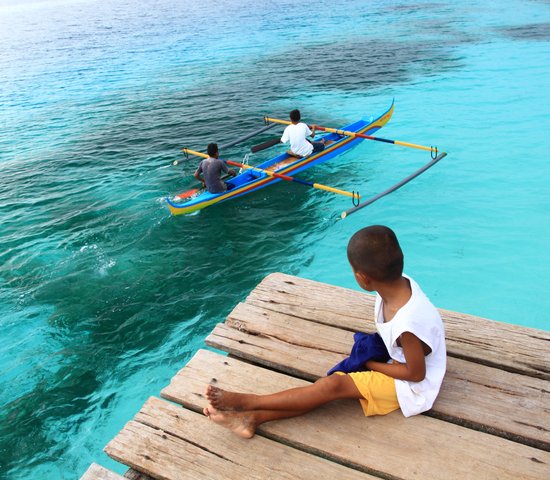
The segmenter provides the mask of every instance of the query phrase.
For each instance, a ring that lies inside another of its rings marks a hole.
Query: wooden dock
[[[201,349],[161,392],[161,398],[151,397],[137,414],[105,448],[106,454],[131,468],[123,478],[95,464],[83,475],[82,480],[147,479],[351,479],[550,479],[550,332],[526,328],[443,310],[448,352],[448,370],[439,396],[432,410],[422,415],[406,418],[398,411],[382,417],[364,417],[357,401],[339,401],[297,418],[262,424],[253,440],[244,440],[208,420],[201,412],[206,403],[203,393],[208,382],[232,390],[255,393],[268,393],[313,382],[349,353],[355,331],[373,332],[374,296],[279,273],[268,275],[207,338],[206,344],[230,355]]]

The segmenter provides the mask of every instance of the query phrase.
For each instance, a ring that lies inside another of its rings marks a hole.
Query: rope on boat
[[[245,168],[246,169],[249,165],[249,159],[251,154],[250,153],[246,153],[241,163],[242,163],[242,165],[239,170],[239,174],[241,174]]]

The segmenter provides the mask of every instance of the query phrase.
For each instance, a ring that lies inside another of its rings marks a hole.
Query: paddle
[[[252,153],[256,153],[262,150],[264,150],[273,146],[280,143],[280,137],[277,137],[257,145],[251,147],[251,151]]]
[[[260,129],[245,135],[233,141],[219,146],[220,151],[236,145],[243,142],[244,141],[268,130],[275,126],[274,124],[270,124],[265,126]]]
[[[318,130],[334,133],[341,135],[354,137],[378,141],[402,146],[424,150],[431,152],[433,159],[437,154],[437,147],[430,147],[406,142],[381,138],[354,132],[337,129],[315,125],[311,125],[310,128],[314,127]],[[289,125],[292,122],[273,118],[268,117],[264,117],[264,121]]]
[[[244,141],[268,130],[275,126],[275,122],[265,126],[260,129],[245,135],[237,139],[225,144],[219,146],[219,150],[223,150],[236,145]],[[172,165],[176,166],[180,163],[179,160],[172,161]]]
[[[240,168],[249,169],[260,172],[273,177],[282,179],[287,181],[294,182],[310,187],[327,191],[334,193],[351,197],[354,200],[359,200],[360,196],[358,192],[350,192],[324,185],[303,180],[298,178],[272,172],[256,167],[228,160],[224,160],[227,164],[240,167]],[[184,148],[183,152],[187,154],[208,158],[208,155],[190,149]]]

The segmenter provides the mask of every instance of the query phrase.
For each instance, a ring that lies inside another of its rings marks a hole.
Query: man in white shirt
[[[292,123],[286,127],[281,138],[281,143],[290,143],[290,148],[287,152],[287,154],[294,157],[301,158],[324,150],[325,146],[334,142],[322,140],[321,142],[311,142],[305,138],[309,136],[314,139],[316,127],[314,124],[311,130],[306,123],[300,122],[301,116],[300,111],[296,109],[290,112],[290,119]]]

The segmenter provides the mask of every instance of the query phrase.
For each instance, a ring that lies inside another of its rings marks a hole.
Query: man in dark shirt
[[[194,174],[194,177],[201,182],[207,189],[209,193],[221,193],[227,190],[228,186],[225,182],[221,180],[221,172],[227,173],[235,177],[236,173],[233,169],[229,169],[225,163],[219,159],[219,154],[218,145],[214,143],[210,143],[207,148],[208,158],[202,161]]]

